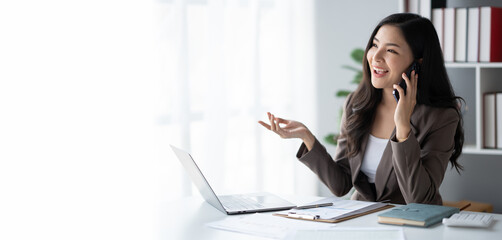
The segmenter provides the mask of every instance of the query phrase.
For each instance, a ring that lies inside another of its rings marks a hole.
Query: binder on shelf
[[[454,36],[455,42],[455,55],[454,53],[455,62],[466,62],[467,60],[466,55],[467,57],[467,30],[468,26],[467,21],[468,21],[467,8],[456,8],[455,11],[455,38]]]
[[[496,131],[497,133],[496,105],[497,101],[496,100],[496,93],[484,93],[483,96],[483,148],[496,148],[497,144]]]
[[[444,11],[444,21],[443,25],[444,33],[444,42],[443,49],[444,61],[447,62],[453,62],[455,59],[455,9],[453,8],[445,8]]]
[[[501,149],[502,149],[502,94],[501,92],[497,92],[495,96],[495,103],[496,111],[495,115],[496,125],[496,148]]]
[[[407,9],[409,13],[412,13],[419,14],[420,9],[419,6],[420,0],[409,0],[407,1],[408,5],[408,9]]]
[[[436,30],[438,37],[440,43],[441,49],[444,49],[444,24],[443,26],[444,20],[444,8],[437,8],[432,10],[432,22]]]
[[[419,0],[420,15],[425,18],[431,19],[431,1],[433,0]]]
[[[502,62],[502,8],[492,7],[481,7],[480,14],[480,46],[479,54],[480,62]]]
[[[431,0],[406,0],[405,2],[404,0],[405,8],[405,12],[411,13],[418,14],[425,18],[431,19],[431,11],[432,5]]]
[[[467,62],[479,62],[479,52],[480,20],[480,7],[473,7],[468,9],[467,16]]]

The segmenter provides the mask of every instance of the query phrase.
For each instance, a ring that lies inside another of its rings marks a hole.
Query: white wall
[[[389,15],[398,11],[398,0],[386,0],[376,1],[368,0],[344,1],[316,0],[315,12],[316,30],[316,49],[317,75],[317,99],[318,125],[317,132],[314,133],[323,144],[323,137],[332,132],[338,132],[338,112],[344,101],[343,99],[335,97],[335,93],[339,90],[343,89],[354,90],[357,86],[350,83],[356,73],[341,67],[345,65],[357,66],[350,57],[351,51],[355,48],[364,48],[374,28],[380,20]],[[319,194],[324,195],[329,195],[331,194],[323,184],[320,184]],[[326,145],[330,153],[334,154],[336,148]]]
[[[449,166],[440,189],[443,200],[450,201],[454,201],[467,200],[477,202],[493,204],[493,213],[502,213],[502,187],[500,184],[502,180],[500,173],[500,169],[502,169],[502,163],[500,156],[488,155],[481,155],[464,154],[457,160],[465,169],[459,174]]]

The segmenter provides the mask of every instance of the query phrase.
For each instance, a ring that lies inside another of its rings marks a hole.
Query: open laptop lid
[[[199,191],[206,201],[214,207],[219,210],[226,213],[227,212],[224,208],[214,192],[204,176],[189,153],[170,145],[173,150],[184,167],[188,173],[191,179],[197,187]]]

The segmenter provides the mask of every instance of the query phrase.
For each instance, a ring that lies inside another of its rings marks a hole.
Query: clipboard
[[[386,203],[377,202],[366,207],[365,207],[331,218],[324,219],[322,218],[317,218],[313,216],[307,217],[303,217],[306,215],[298,214],[300,215],[293,214],[275,213],[271,215],[282,217],[293,219],[312,221],[320,222],[333,223],[337,223],[345,221],[351,219],[366,215],[387,209],[395,207],[396,206]]]

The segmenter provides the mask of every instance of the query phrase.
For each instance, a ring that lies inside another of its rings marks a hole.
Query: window
[[[243,192],[266,191],[282,194],[293,194],[299,191],[303,194],[316,194],[315,177],[294,158],[301,141],[295,140],[283,140],[257,123],[258,120],[267,120],[266,112],[270,111],[279,116],[304,122],[311,128],[315,128],[314,69],[313,11],[312,4],[301,1],[178,1],[159,2],[157,17],[159,33],[159,47],[158,56],[161,60],[161,78],[158,84],[157,119],[158,156],[161,169],[159,179],[162,183],[164,198],[198,194],[170,149],[170,143],[190,152],[214,189],[219,194]]]

